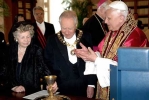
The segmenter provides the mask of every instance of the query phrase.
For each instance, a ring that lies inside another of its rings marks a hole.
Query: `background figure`
[[[87,17],[86,16],[83,20],[82,24],[83,22],[83,26],[89,18]]]
[[[74,49],[76,48],[80,48],[79,44],[80,42],[84,43],[87,47],[90,46],[92,46],[92,43],[90,34],[82,32],[81,30],[76,29],[78,21],[77,18],[76,13],[72,11],[67,10],[62,13],[59,18],[61,29],[58,33],[52,36],[48,39],[46,47],[44,57],[45,55],[45,60],[48,66],[52,71],[57,77],[57,82],[59,89],[60,94],[67,95],[87,96],[88,98],[92,98],[94,94],[94,88],[96,85],[97,80],[95,75],[90,75],[86,76],[83,74],[85,69],[85,63],[81,58],[77,58],[75,54],[74,53]]]
[[[0,34],[0,90],[5,88],[4,87],[4,86],[6,83],[7,78],[6,77],[7,68],[8,64],[7,66],[8,62],[8,54],[7,56],[8,52],[8,48],[4,38],[4,35],[1,31]]]
[[[46,75],[50,75],[51,74],[44,62],[43,60],[43,56],[42,49],[39,47],[33,44],[32,43],[32,38],[34,34],[33,26],[28,24],[27,24],[24,23],[19,25],[16,30],[13,34],[17,42],[10,46],[10,58],[8,75],[9,87],[10,87],[12,91],[19,92],[29,91],[30,92],[36,92],[40,90],[41,90],[40,83],[40,78],[42,78]],[[53,87],[56,88],[58,87]]]
[[[141,20],[138,19],[138,13],[134,13],[133,16],[134,14],[134,19],[137,20],[137,26],[141,29],[143,30],[144,28],[144,26]]]
[[[49,36],[53,35],[54,33],[55,35],[55,30],[53,24],[45,22],[44,21],[44,11],[42,7],[38,6],[36,7],[34,7],[33,10],[33,14],[36,21],[36,22],[33,23],[35,33],[34,38],[34,40],[35,44],[36,44],[44,49],[46,44],[46,42]]]
[[[80,49],[75,50],[75,54],[83,59],[83,60],[87,61],[85,73],[86,75],[91,74],[96,74],[98,78],[99,84],[98,83],[99,88],[97,90],[97,99],[109,100],[109,96],[110,76],[110,64],[115,65],[116,67],[118,59],[117,56],[117,51],[119,47],[145,47],[149,46],[148,41],[145,35],[141,29],[137,27],[137,23],[136,22],[133,18],[131,12],[129,15],[128,12],[128,8],[126,4],[124,2],[120,1],[114,1],[108,5],[106,12],[106,16],[105,23],[107,24],[110,31],[106,34],[105,38],[99,43],[98,48],[98,52],[95,53],[91,48],[87,48],[82,44],[80,44],[82,48],[82,49],[78,50]]]
[[[91,33],[93,44],[95,52],[96,51],[98,44],[103,39],[105,35],[108,31],[108,29],[106,25],[104,24],[105,14],[106,7],[109,3],[111,1],[105,0],[100,0],[98,4],[98,7],[96,12],[93,16],[89,18],[83,26],[82,30]]]
[[[5,40],[4,33],[0,32],[0,48],[2,49],[6,47],[7,45]]]
[[[17,14],[14,19],[11,29],[8,35],[9,44],[16,42],[15,41],[13,34],[13,33],[16,29],[16,25],[17,27],[16,23],[17,24],[20,22],[25,21],[24,16],[23,14]]]

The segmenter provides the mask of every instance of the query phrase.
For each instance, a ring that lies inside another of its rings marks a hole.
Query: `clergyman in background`
[[[108,28],[107,26],[104,22],[105,18],[105,14],[106,6],[112,1],[108,0],[100,0],[97,6],[98,6],[96,13],[88,19],[85,23],[82,28],[83,31],[87,31],[87,32],[91,33],[91,35],[93,43],[93,48],[95,52],[97,49],[98,44],[99,44],[104,37],[107,32],[108,32]]]

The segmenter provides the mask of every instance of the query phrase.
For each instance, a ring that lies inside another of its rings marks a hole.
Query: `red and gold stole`
[[[102,51],[102,57],[104,58],[108,58],[114,60],[114,57],[117,56],[117,51],[120,46],[122,46],[125,41],[132,32],[137,25],[137,22],[133,19],[132,14],[129,14],[127,18],[127,20],[123,25],[117,32],[113,32],[109,33],[105,40],[105,41]]]

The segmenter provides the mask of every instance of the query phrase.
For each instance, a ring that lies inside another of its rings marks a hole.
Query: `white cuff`
[[[97,69],[97,76],[99,83],[102,88],[105,87],[110,86],[110,64],[117,66],[117,62],[110,59],[104,58],[100,58],[98,57],[95,61],[95,65]]]
[[[89,85],[88,86],[96,88],[95,87],[94,85]]]
[[[97,70],[95,64],[94,66],[94,62],[86,61],[85,68],[84,75],[95,74],[97,73]]]

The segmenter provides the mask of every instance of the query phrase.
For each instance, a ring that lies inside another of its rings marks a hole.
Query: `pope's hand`
[[[90,61],[94,62],[96,60],[97,56],[93,50],[89,47],[87,49],[81,42],[80,45],[82,48],[83,49],[76,49],[75,52],[75,54],[78,55],[76,56],[81,58],[85,61]]]

